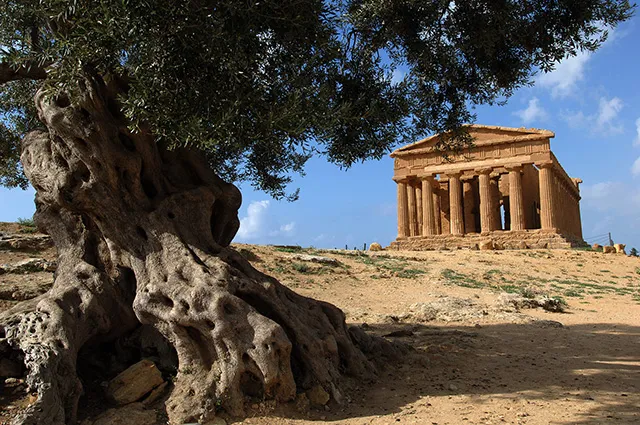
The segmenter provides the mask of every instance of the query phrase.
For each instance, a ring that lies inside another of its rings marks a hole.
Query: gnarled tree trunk
[[[238,189],[215,176],[199,153],[188,149],[168,150],[156,144],[151,133],[131,134],[116,102],[117,83],[106,84],[101,78],[88,78],[79,84],[84,97],[72,105],[65,97],[50,102],[41,93],[36,96],[37,108],[47,131],[31,132],[23,142],[22,164],[36,191],[36,222],[52,236],[59,251],[59,265],[53,288],[42,296],[21,305],[0,317],[5,343],[24,354],[29,386],[38,393],[38,400],[15,422],[23,424],[58,424],[74,422],[82,386],[76,372],[77,354],[83,346],[113,339],[145,323],[154,326],[176,350],[179,364],[175,386],[166,406],[171,423],[205,421],[213,416],[219,405],[232,415],[242,415],[245,394],[260,394],[283,401],[291,400],[297,392],[318,383],[340,401],[340,377],[345,374],[368,378],[374,370],[360,348],[373,343],[364,334],[346,327],[344,314],[333,305],[299,296],[273,279],[255,270],[244,258],[228,246],[240,225],[236,214],[242,200]]]

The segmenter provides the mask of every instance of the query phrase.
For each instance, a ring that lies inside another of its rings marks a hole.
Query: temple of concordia
[[[446,158],[434,148],[440,136],[436,135],[395,150],[391,155],[394,159],[394,180],[397,184],[398,196],[398,238],[390,244],[392,249],[417,250],[464,247],[485,249],[516,248],[564,248],[586,245],[582,238],[579,203],[580,197],[579,185],[583,180],[569,177],[550,149],[550,139],[556,135],[547,130],[478,125],[469,125],[468,130],[476,145],[464,154]]]

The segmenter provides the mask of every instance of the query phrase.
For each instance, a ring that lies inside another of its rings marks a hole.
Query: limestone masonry
[[[500,248],[564,248],[586,245],[582,238],[579,202],[580,198],[579,185],[583,180],[569,177],[550,149],[550,139],[556,135],[546,130],[477,125],[469,125],[468,129],[476,146],[462,154],[445,158],[434,147],[441,135],[435,135],[398,149],[390,155],[395,159],[393,180],[397,182],[398,204],[398,236],[390,248],[420,250],[462,247],[487,249]]]

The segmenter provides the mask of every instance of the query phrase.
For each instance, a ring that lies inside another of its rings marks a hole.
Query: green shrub
[[[18,218],[17,221],[17,223],[24,227],[26,227],[35,228],[36,226],[34,221],[33,218]]]

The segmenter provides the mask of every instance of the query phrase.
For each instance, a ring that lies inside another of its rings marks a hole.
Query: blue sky
[[[560,63],[554,72],[538,76],[534,87],[519,90],[504,107],[478,107],[476,123],[503,126],[544,128],[555,132],[556,136],[551,142],[552,149],[569,175],[583,179],[581,204],[583,231],[585,238],[611,232],[615,241],[640,248],[640,89],[638,74],[640,67],[640,18],[636,17],[616,29],[602,48],[594,53],[581,53]],[[242,185],[243,204],[240,210],[241,227],[235,241],[250,243],[294,244],[328,248],[361,247],[374,241],[387,245],[396,237],[396,187],[392,179],[393,163],[390,157],[359,164],[345,171],[314,157],[306,166],[306,177],[296,177],[291,188],[300,187],[300,200],[293,203],[275,201],[264,193],[253,191],[249,185]],[[13,221],[20,217],[29,217],[34,212],[33,191],[9,190],[2,188],[0,192],[0,221]]]

